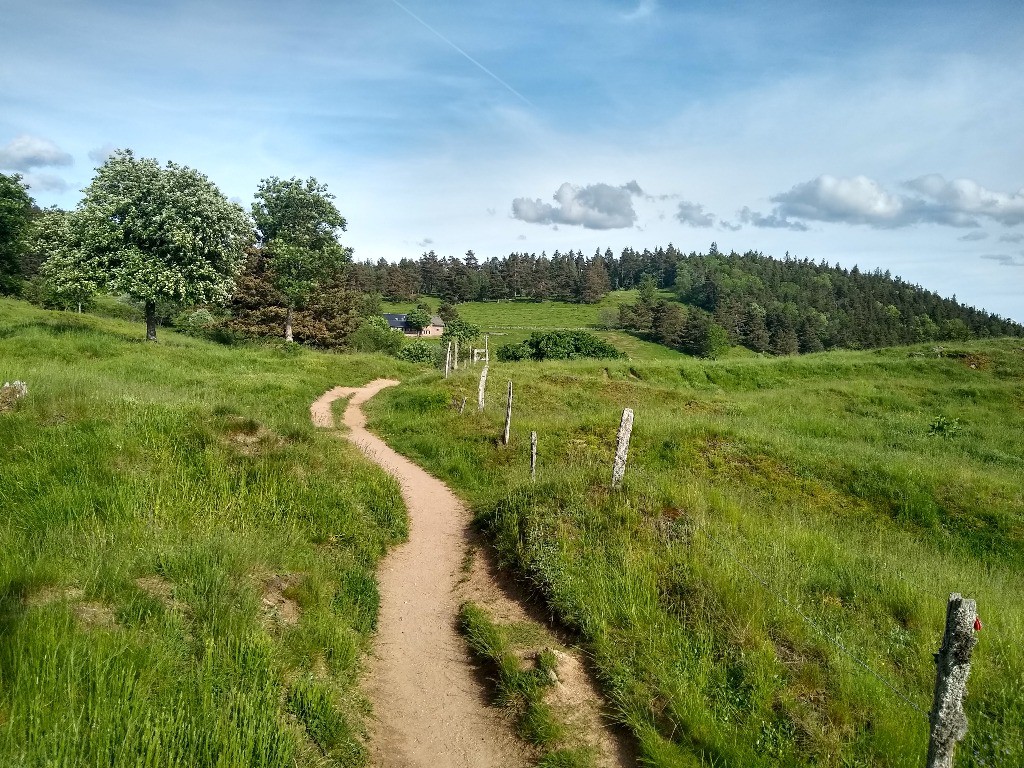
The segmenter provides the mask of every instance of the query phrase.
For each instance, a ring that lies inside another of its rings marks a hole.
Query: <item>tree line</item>
[[[755,251],[722,253],[713,242],[707,253],[683,253],[671,245],[640,251],[627,247],[616,257],[610,248],[586,258],[581,251],[545,253],[514,253],[481,261],[471,250],[462,258],[426,252],[417,260],[365,262],[350,264],[349,282],[360,291],[376,292],[393,301],[408,301],[426,293],[450,302],[498,300],[557,300],[595,304],[615,289],[640,288],[639,300],[602,321],[606,327],[617,327],[692,354],[713,356],[732,343],[759,352],[794,354],[837,348],[871,348],[899,344],[1024,334],[1021,324],[947,298],[881,270],[868,271],[788,256],[778,259]]]

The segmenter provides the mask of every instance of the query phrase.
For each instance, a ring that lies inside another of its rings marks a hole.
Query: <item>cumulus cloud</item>
[[[766,216],[759,212],[753,211],[745,205],[737,214],[741,222],[758,228],[787,229],[794,231],[808,231],[807,225],[799,221],[790,221],[785,214],[776,212]]]
[[[733,232],[738,231],[742,229],[742,224],[738,224],[734,223],[724,220],[719,220],[718,224],[720,228]]]
[[[89,159],[98,164],[103,164],[110,158],[117,149],[114,145],[108,143],[92,149],[88,152]]]
[[[713,226],[715,218],[714,214],[706,213],[703,205],[690,202],[684,200],[679,203],[675,217],[681,223],[693,227],[704,228]]]
[[[68,183],[63,179],[53,174],[39,173],[27,173],[24,178],[24,182],[28,185],[30,189],[38,191],[61,192],[65,192],[69,187]]]
[[[18,171],[28,171],[34,168],[53,166],[70,166],[73,162],[72,156],[62,150],[51,140],[24,134],[14,138],[5,146],[0,149],[0,168]]]
[[[1009,226],[1024,223],[1024,190],[1011,194],[989,190],[968,179],[948,181],[937,173],[904,182],[903,186],[913,194],[892,193],[874,180],[864,176],[841,179],[827,174],[797,185],[787,192],[773,196],[774,210],[767,218],[807,220],[863,225],[878,228],[899,228],[921,223],[928,223],[960,227],[978,227],[982,218]]]
[[[433,238],[425,238],[417,243],[417,247],[421,247],[421,248],[430,246],[434,244]]]
[[[643,192],[635,180],[617,187],[601,183],[581,187],[567,183],[562,184],[554,194],[555,206],[538,199],[517,198],[512,201],[512,217],[525,222],[556,225],[561,224],[576,225],[599,230],[632,227],[638,218],[633,207],[633,196],[642,196]]]
[[[987,239],[990,235],[988,233],[980,230],[975,230],[964,235],[958,238],[959,241],[970,242],[975,242]]]
[[[1004,234],[999,237],[999,242],[1015,243],[1019,243],[1024,242],[1024,234],[1018,233]]]
[[[953,214],[986,217],[1008,226],[1024,223],[1024,188],[1012,194],[988,190],[970,179],[959,179],[948,181],[938,174],[930,174],[908,182],[905,186],[929,198],[935,208],[946,210]]]
[[[1000,254],[984,254],[981,258],[998,262],[1001,266],[1024,267],[1024,260],[1010,255]]]

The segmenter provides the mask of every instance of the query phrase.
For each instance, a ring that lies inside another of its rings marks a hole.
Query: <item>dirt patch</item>
[[[71,610],[77,621],[87,628],[99,628],[112,629],[118,626],[114,610],[107,604],[95,600],[85,601],[83,590],[77,587],[61,587],[51,586],[39,589],[26,596],[25,605],[29,607],[35,607],[47,605],[59,602],[69,604]]]
[[[253,456],[279,448],[286,442],[282,436],[251,418],[231,415],[224,418],[224,428],[223,439],[235,452],[248,456]]]
[[[159,575],[153,574],[137,578],[134,583],[140,590],[162,603],[168,608],[175,611],[184,612],[188,610],[188,605],[174,597],[174,587],[173,583]]]
[[[302,574],[275,575],[263,581],[261,604],[265,615],[275,624],[288,626],[298,624],[301,614],[301,610],[297,601],[289,594],[302,580]]]

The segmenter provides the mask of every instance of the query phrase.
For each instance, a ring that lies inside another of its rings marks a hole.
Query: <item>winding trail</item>
[[[331,405],[337,399],[351,396],[343,418],[352,442],[399,481],[410,518],[410,540],[387,554],[379,571],[381,602],[375,652],[370,661],[367,690],[374,707],[370,748],[372,765],[382,768],[517,768],[529,765],[526,748],[514,735],[509,720],[491,705],[456,628],[462,565],[469,539],[469,511],[446,486],[367,431],[360,405],[382,390],[400,382],[380,379],[360,388],[334,388],[311,405],[311,416],[315,426],[334,427]]]

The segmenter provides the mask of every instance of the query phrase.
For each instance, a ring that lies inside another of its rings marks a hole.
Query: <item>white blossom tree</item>
[[[100,290],[101,273],[94,259],[85,259],[78,246],[74,213],[54,208],[45,209],[37,223],[33,235],[33,247],[46,258],[38,269],[50,301],[64,309],[76,306],[80,313],[83,305]]]
[[[137,158],[127,149],[114,153],[96,173],[74,215],[77,258],[70,261],[85,272],[94,271],[102,288],[127,295],[145,307],[147,341],[156,341],[156,310],[159,302],[190,304],[220,302],[230,297],[235,279],[244,265],[244,255],[253,238],[252,223],[240,206],[230,202],[201,172],[169,162],[163,167],[155,159]]]
[[[286,341],[293,341],[292,326],[294,310],[309,298],[316,289],[335,275],[351,258],[351,250],[342,246],[337,239],[338,233],[346,229],[346,220],[333,204],[334,196],[313,177],[305,181],[295,178],[287,180],[272,177],[261,181],[251,211],[257,228],[259,244],[264,254],[274,286],[285,295],[288,303],[284,332]]]

